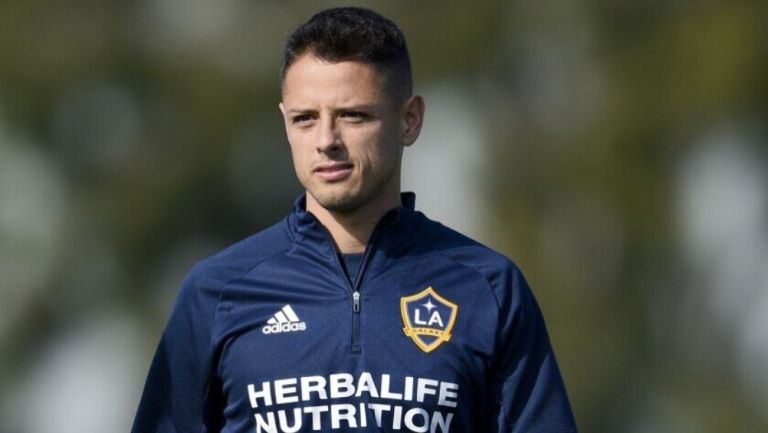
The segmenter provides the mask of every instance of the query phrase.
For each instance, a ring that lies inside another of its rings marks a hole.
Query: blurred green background
[[[416,90],[427,98],[427,119],[421,139],[405,155],[404,187],[417,193],[417,208],[507,254],[524,270],[543,309],[581,432],[768,432],[768,214],[768,4],[764,1],[688,1],[527,0],[523,1],[360,2],[396,20],[407,36],[413,60]],[[181,280],[193,262],[282,218],[301,189],[294,176],[279,113],[277,79],[283,40],[294,27],[331,2],[209,0],[82,1],[3,0],[0,9],[0,433],[128,432],[148,366]]]

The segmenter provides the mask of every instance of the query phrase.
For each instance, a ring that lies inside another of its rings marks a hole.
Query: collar
[[[379,221],[375,230],[386,231],[386,235],[378,234],[377,238],[381,239],[380,243],[396,242],[407,239],[414,239],[420,213],[415,210],[415,192],[402,192],[401,197],[401,206],[390,210]],[[288,218],[289,230],[296,240],[303,239],[311,242],[324,243],[330,241],[330,235],[316,216],[306,210],[306,192],[295,200],[292,213]]]

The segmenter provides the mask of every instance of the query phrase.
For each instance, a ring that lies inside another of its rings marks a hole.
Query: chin
[[[360,195],[347,191],[342,192],[331,192],[324,194],[312,194],[312,195],[317,203],[328,211],[345,213],[354,211],[361,207],[363,201]]]

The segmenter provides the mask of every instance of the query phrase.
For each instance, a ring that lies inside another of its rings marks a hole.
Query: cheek
[[[305,146],[302,146],[302,143],[296,141],[296,137],[289,136],[289,145],[296,174],[300,179],[306,177],[309,170],[310,164],[308,153]]]
[[[388,170],[399,162],[401,155],[401,145],[398,139],[393,135],[389,135],[380,137],[373,155],[372,155],[377,165],[383,169]]]
[[[352,153],[357,154],[358,158],[363,160],[372,166],[377,168],[390,165],[399,158],[399,142],[395,134],[389,134],[385,133],[386,129],[380,128],[364,131],[357,131],[352,135],[350,135],[348,143],[355,143],[356,145]]]
[[[287,137],[290,148],[294,161],[298,161],[302,159],[307,152],[305,144],[306,144],[306,134],[302,134],[298,132],[288,132]]]

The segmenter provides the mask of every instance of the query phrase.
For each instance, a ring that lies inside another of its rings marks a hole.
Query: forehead
[[[288,105],[292,103],[301,104],[331,103],[338,104],[349,104],[376,103],[387,99],[387,90],[385,74],[379,71],[374,65],[357,61],[328,62],[311,54],[303,54],[295,60],[287,70],[283,82],[282,94],[284,103]]]

